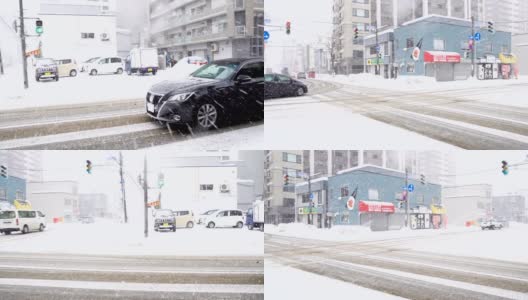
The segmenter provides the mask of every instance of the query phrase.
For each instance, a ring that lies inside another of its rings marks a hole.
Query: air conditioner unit
[[[212,43],[210,47],[211,47],[211,51],[213,52],[217,52],[218,50],[218,44],[216,43]]]
[[[223,193],[227,193],[231,190],[229,190],[229,186],[226,184],[221,184],[220,187],[220,192]]]
[[[101,40],[104,41],[108,41],[110,40],[108,34],[106,33],[102,33],[100,36]]]

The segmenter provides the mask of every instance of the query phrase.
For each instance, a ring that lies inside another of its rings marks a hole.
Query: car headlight
[[[183,93],[181,94],[177,94],[170,97],[169,97],[167,101],[173,101],[184,102],[188,100],[194,93]]]

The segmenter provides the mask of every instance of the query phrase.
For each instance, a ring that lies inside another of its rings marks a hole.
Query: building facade
[[[474,185],[452,186],[444,187],[442,191],[442,202],[447,212],[448,221],[450,224],[463,226],[468,222],[477,222],[484,218],[492,215],[492,186],[487,184],[476,184]]]
[[[93,194],[79,194],[79,214],[81,217],[88,216],[102,218],[110,217],[111,213],[109,210],[109,205],[108,198],[106,194],[101,194],[95,193]]]
[[[328,195],[328,177],[318,177],[320,178],[297,184],[295,188],[296,198],[295,208],[296,222],[305,224],[314,225],[319,228],[328,228],[332,225],[331,218],[334,214],[328,215],[329,200]]]
[[[44,213],[48,222],[70,222],[76,220],[80,215],[79,204],[78,183],[73,181],[42,181],[38,182],[27,182],[27,198],[33,209],[38,210]]]
[[[152,46],[157,48],[161,52],[178,59],[188,56],[201,56],[209,60],[237,57],[263,57],[263,27],[258,25],[264,25],[264,0],[157,0],[150,2],[150,34]]]
[[[265,222],[274,224],[295,222],[295,184],[303,180],[302,165],[302,151],[295,151],[265,151],[264,166],[264,186],[265,214]],[[289,184],[285,184],[284,175],[288,175]]]
[[[493,216],[504,219],[508,221],[521,222],[528,223],[528,216],[525,214],[527,206],[526,205],[526,198],[521,195],[508,195],[504,196],[492,196],[492,204]]]
[[[115,13],[116,5],[115,0],[100,1],[84,0],[40,0],[40,10],[38,16],[43,22],[43,33],[38,40],[42,56],[57,59],[75,59],[79,63],[93,57],[102,56],[117,56],[117,50],[116,17]]]
[[[517,65],[519,69],[519,74],[524,75],[528,75],[528,33],[521,34],[517,34],[512,36],[512,53],[516,55],[517,59]]]
[[[402,200],[404,199],[405,176],[403,172],[372,166],[364,166],[341,172],[328,179],[328,212],[333,214],[332,222],[337,225],[366,225],[381,216],[394,225],[401,226],[404,219],[402,215],[405,211]],[[441,186],[433,183],[423,183],[413,178],[409,178],[407,182],[414,186],[414,190],[408,193],[409,208],[415,210],[423,207],[429,210],[434,206],[441,206]]]

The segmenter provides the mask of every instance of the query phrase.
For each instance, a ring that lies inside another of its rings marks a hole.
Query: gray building
[[[110,217],[109,205],[107,195],[98,193],[100,194],[93,193],[95,194],[79,194],[79,216],[86,216],[97,217],[101,218]]]
[[[73,181],[43,181],[39,182],[27,182],[27,199],[31,204],[33,209],[42,211],[46,216],[47,222],[52,222],[56,221],[63,222],[70,222],[76,219],[79,215],[79,204],[78,183]]]
[[[463,226],[468,222],[475,223],[492,215],[492,186],[488,184],[472,184],[474,185],[452,186],[443,187],[442,192],[442,202],[447,212],[448,224]]]
[[[152,46],[158,48],[160,52],[169,54],[177,59],[187,56],[195,55],[204,57],[209,60],[237,57],[263,57],[263,27],[259,26],[264,24],[264,0],[156,0],[150,2],[149,18],[150,22],[150,34]]]
[[[528,32],[523,34],[517,34],[512,36],[512,52],[517,58],[517,64],[521,75],[528,75]]]
[[[507,195],[505,196],[496,196],[492,197],[492,202],[493,216],[496,217],[503,218],[509,221],[521,222],[528,223],[528,216],[525,215],[526,207],[526,198],[521,195]]]

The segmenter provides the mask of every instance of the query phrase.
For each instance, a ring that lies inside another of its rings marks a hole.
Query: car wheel
[[[242,222],[238,222],[236,225],[237,228],[242,228],[243,227],[243,223]]]
[[[98,71],[97,73],[97,70],[94,69],[90,71],[90,75],[94,76],[97,75]]]
[[[296,94],[298,96],[303,96],[304,94],[304,89],[301,87],[297,89]]]
[[[116,73],[118,74],[122,74],[123,73],[123,69],[122,68],[118,68]]]
[[[44,231],[44,227],[45,228],[43,224],[40,224],[39,229],[40,232]]]
[[[189,221],[186,225],[187,228],[193,228],[194,225],[193,222]]]
[[[249,224],[248,227],[249,230],[253,230],[254,227],[253,224]]]
[[[9,231],[5,231],[4,233],[5,235],[9,235],[12,233]]]
[[[127,73],[129,76],[133,74],[132,73],[131,70],[128,70]]]
[[[175,232],[176,231],[176,227],[175,224],[172,228],[172,232]]]
[[[35,78],[38,83],[40,79],[40,77],[36,76]]]
[[[260,230],[261,231],[263,232],[264,230],[264,223],[261,223]]]
[[[158,71],[153,71],[152,74],[153,75],[155,76],[157,72]]]
[[[70,76],[73,77],[75,77],[77,75],[77,71],[75,70],[71,70],[70,72]]]
[[[26,225],[23,227],[22,234],[25,234],[29,232],[29,229],[27,225]]]
[[[58,74],[55,78],[55,81],[59,81],[59,77]]]
[[[218,111],[214,105],[210,103],[203,103],[198,109],[196,113],[196,124],[198,128],[204,130],[208,130],[212,128],[217,128],[218,118]]]
[[[207,226],[209,228],[214,228],[215,227],[215,223],[213,222],[209,222]]]

